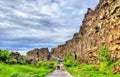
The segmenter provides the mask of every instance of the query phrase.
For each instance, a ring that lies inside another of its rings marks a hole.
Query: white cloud
[[[24,17],[28,17],[29,16],[25,13],[20,11],[14,10],[13,11],[16,15]]]

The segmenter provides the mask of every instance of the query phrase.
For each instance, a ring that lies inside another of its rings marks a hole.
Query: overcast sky
[[[85,14],[87,10],[87,8],[91,8],[94,9],[94,7],[98,4],[98,0],[0,0],[0,48],[5,49],[14,50],[18,50],[22,52],[23,53],[27,51],[28,50],[35,48],[41,48],[46,47],[50,48],[55,47],[60,44],[62,44],[67,40],[72,38],[73,34],[79,31],[81,23]]]

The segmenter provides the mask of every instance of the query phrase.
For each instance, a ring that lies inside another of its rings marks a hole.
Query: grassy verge
[[[113,64],[109,65],[106,63],[102,63],[98,65],[91,65],[93,64],[89,65],[81,65],[70,67],[66,67],[65,65],[65,67],[69,73],[75,77],[120,77],[120,74],[112,74],[113,68]]]
[[[110,58],[110,52],[106,46],[102,46],[98,51],[98,55],[97,53],[98,57],[99,61],[100,59],[100,64],[87,64],[89,65],[85,64],[78,64],[76,60],[75,61],[73,56],[72,58],[72,56],[69,52],[67,53],[65,58],[64,59],[64,66],[70,74],[74,76],[75,77],[120,77],[120,74],[113,74],[114,66],[115,64],[119,64],[120,66],[120,62],[119,61],[115,61]]]
[[[13,65],[9,65],[4,63],[0,63],[0,77],[43,77],[54,70],[55,68],[55,64],[54,63],[46,62],[42,62],[44,63],[41,62],[39,63],[38,63],[36,67],[34,67],[31,65],[21,65],[17,64]]]

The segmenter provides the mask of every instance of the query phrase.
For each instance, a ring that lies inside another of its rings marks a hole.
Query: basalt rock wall
[[[50,53],[48,49],[49,48],[43,48],[39,49],[37,48],[35,49],[28,52],[27,51],[27,55],[28,59],[39,61],[48,61],[50,57]]]
[[[73,38],[67,41],[66,41],[64,45],[60,45],[56,48],[53,48],[51,51],[51,53],[57,54],[59,57],[64,58],[67,52],[70,52],[76,60],[77,59],[79,62],[84,63],[82,62],[92,64],[100,63],[99,62],[97,53],[100,47],[105,46],[109,47],[108,48],[111,52],[111,58],[115,60],[119,60],[120,58],[120,0],[100,0],[99,3],[94,10],[88,8],[87,14],[86,12],[85,17],[80,28],[80,30],[79,32],[74,34]]]

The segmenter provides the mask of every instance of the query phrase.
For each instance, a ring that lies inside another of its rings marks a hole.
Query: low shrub
[[[11,57],[8,61],[9,64],[17,64],[17,60],[12,58]]]
[[[51,62],[43,61],[44,62],[40,61],[37,63],[37,67],[41,67],[50,68],[55,68],[56,66],[55,62]]]
[[[55,68],[55,63],[51,62],[47,63],[50,65],[46,66],[51,69],[51,68]]]
[[[68,67],[72,67],[71,61],[70,60],[66,60],[66,62],[64,62],[64,66]]]
[[[43,64],[40,60],[36,65],[36,67],[42,67],[43,65]]]

